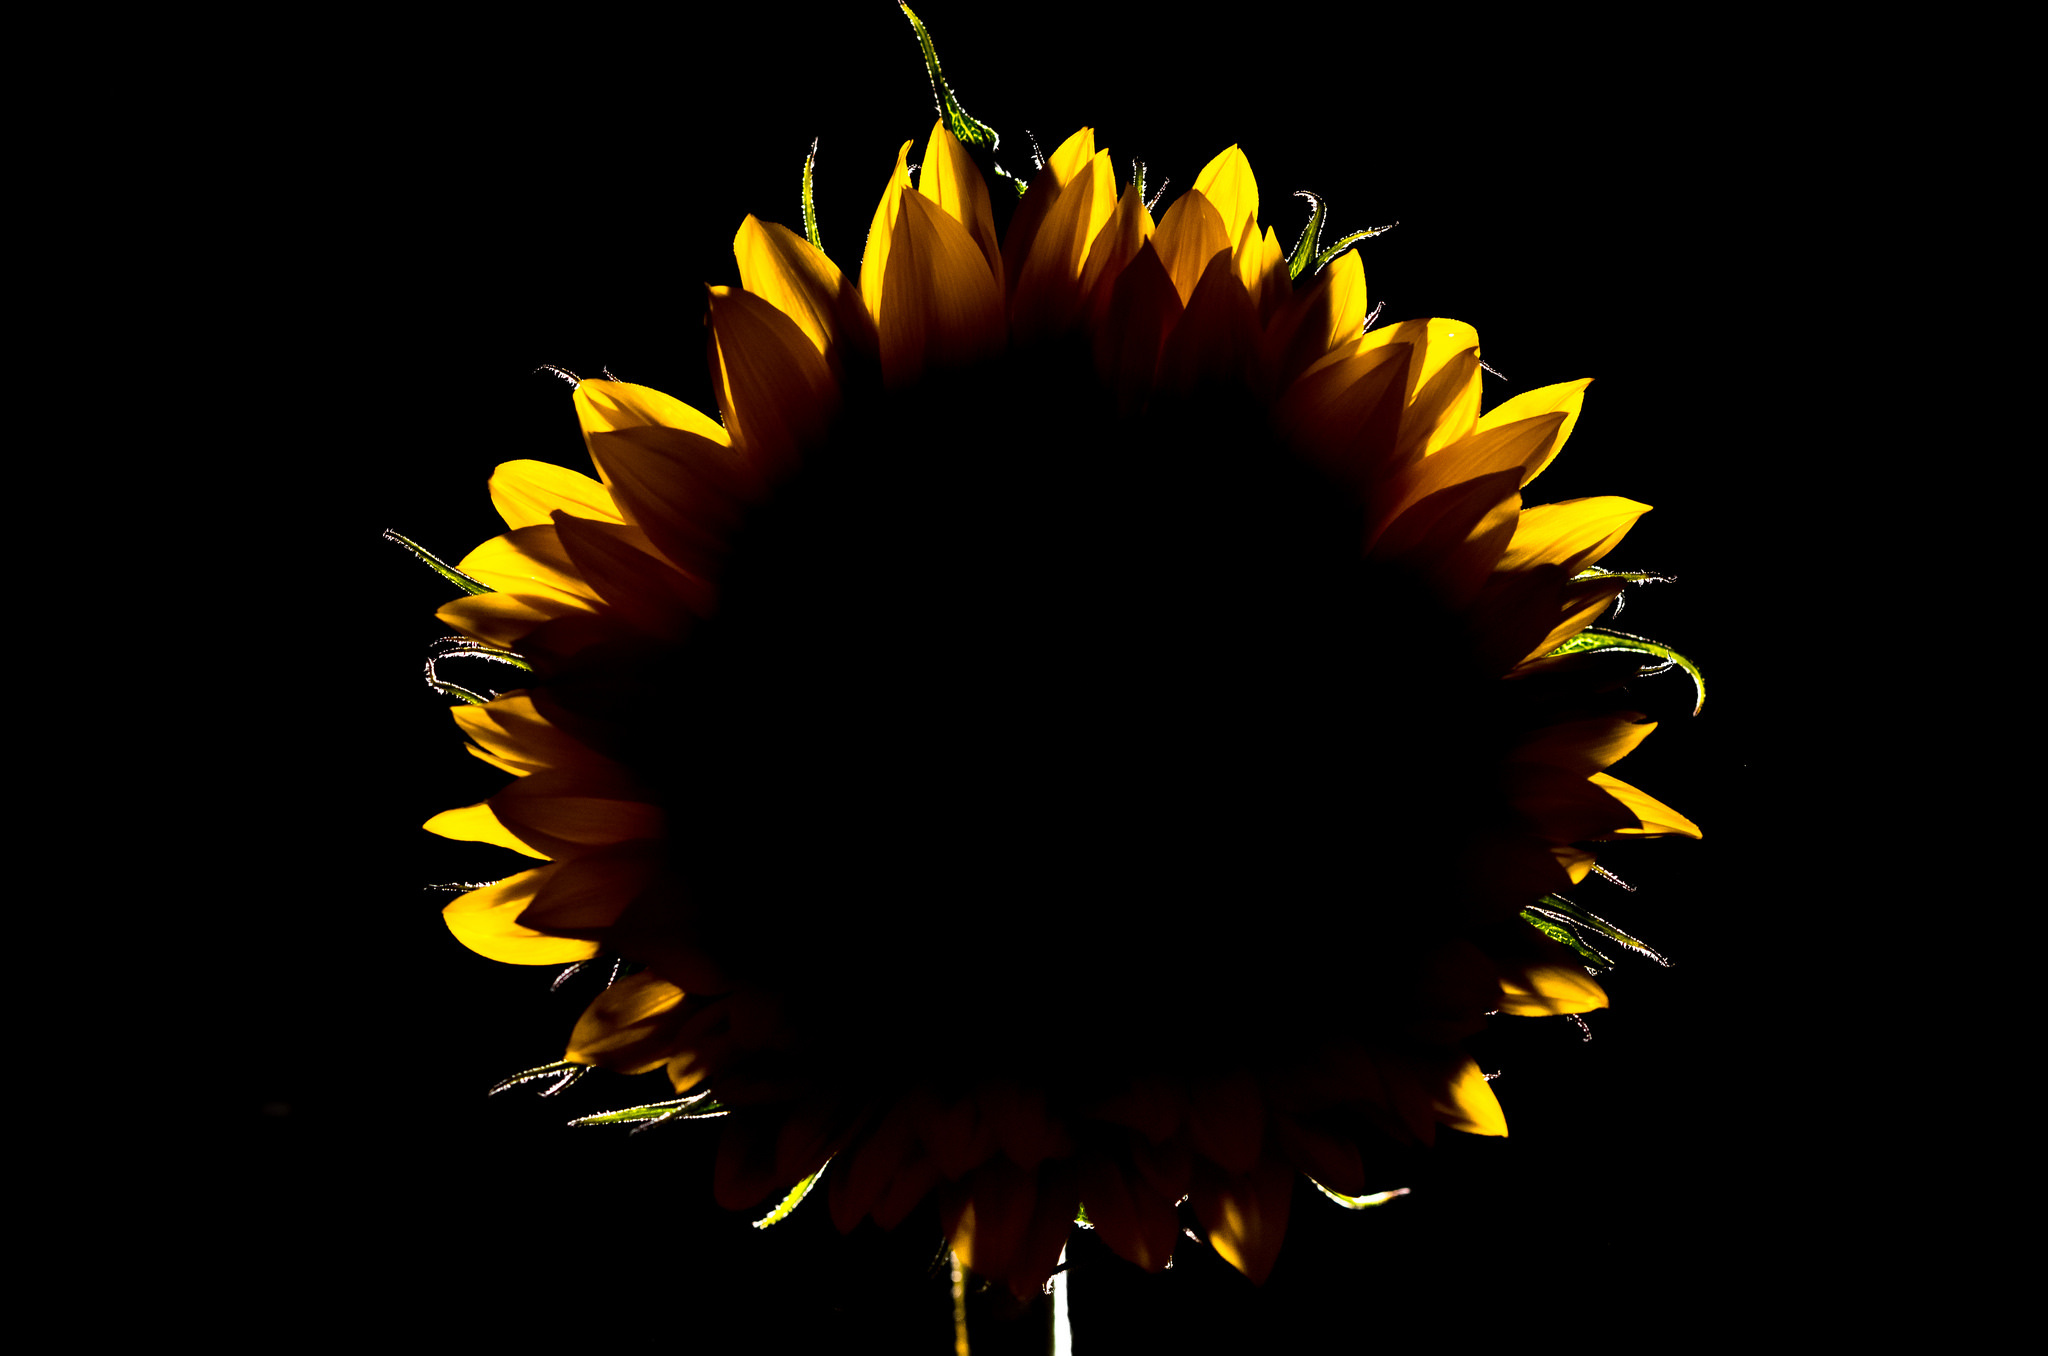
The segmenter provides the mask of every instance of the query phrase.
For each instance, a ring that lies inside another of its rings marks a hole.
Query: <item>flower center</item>
[[[673,813],[676,870],[724,963],[854,1042],[915,1028],[937,1063],[972,1055],[1027,1067],[1079,1039],[1113,1060],[1146,1053],[1166,1020],[1211,1044],[1275,1040],[1337,1014],[1339,995],[1303,978],[1305,964],[1344,962],[1343,1012],[1362,1013],[1356,971],[1422,946],[1417,916],[1439,933],[1445,874],[1475,825],[1499,815],[1500,796],[1483,772],[1499,763],[1498,735],[1483,727],[1489,683],[1473,672],[1462,628],[1421,586],[1362,559],[1363,506],[1280,444],[1248,392],[1208,391],[1121,418],[1081,353],[1057,349],[931,377],[888,398],[858,381],[833,435],[732,543],[717,615],[663,662],[637,763]],[[948,1039],[935,1017],[966,1008],[968,1030]]]

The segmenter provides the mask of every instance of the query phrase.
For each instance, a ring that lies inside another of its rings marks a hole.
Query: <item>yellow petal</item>
[[[1632,713],[1618,713],[1550,726],[1519,745],[1510,756],[1510,761],[1540,763],[1583,777],[1600,772],[1625,757],[1657,727],[1657,722],[1643,721]]]
[[[562,514],[555,523],[559,540],[587,585],[604,599],[606,615],[647,635],[670,639],[679,638],[691,617],[708,617],[712,610],[713,591],[706,579],[676,570],[643,533],[631,526],[591,522]]]
[[[1248,226],[1253,232],[1252,240],[1256,240],[1259,200],[1258,186],[1248,161],[1239,146],[1233,145],[1212,159],[1197,176],[1194,186],[1217,211],[1223,224],[1225,237],[1234,246],[1244,241]]]
[[[453,708],[452,717],[479,754],[497,766],[520,775],[559,766],[588,762],[598,758],[583,743],[549,723],[538,711],[529,695],[517,692],[480,706],[468,705]]]
[[[1004,276],[1001,253],[994,226],[992,207],[985,180],[965,149],[941,122],[935,122],[920,170],[916,191],[939,207],[946,215],[962,226],[981,251],[999,288]]]
[[[1596,563],[1621,541],[1633,524],[1650,506],[1616,496],[1598,496],[1526,508],[1499,567],[1504,570],[1530,569],[1543,564],[1556,564],[1569,575]],[[1553,435],[1552,447],[1562,439],[1562,425]]]
[[[1081,282],[1081,295],[1087,299],[1093,321],[1099,324],[1108,304],[1114,283],[1135,256],[1140,246],[1154,234],[1155,226],[1133,182],[1126,186],[1111,217],[1100,230],[1090,247]]]
[[[1465,1060],[1436,1104],[1438,1119],[1451,1128],[1475,1135],[1505,1136],[1508,1132],[1504,1114],[1486,1079],[1476,1063]]]
[[[1213,256],[1207,270],[1198,283],[1178,324],[1174,327],[1161,356],[1156,384],[1163,390],[1190,392],[1218,382],[1243,386],[1258,362],[1259,332],[1255,310],[1226,253]]]
[[[488,802],[444,811],[431,817],[423,826],[429,832],[455,840],[485,842],[508,848],[523,855],[547,860],[551,854],[534,848],[507,828]]]
[[[898,390],[914,381],[929,364],[968,365],[999,352],[1005,340],[1002,300],[995,278],[966,230],[920,194],[908,193],[897,219],[889,258],[879,336],[885,384]]]
[[[773,305],[796,324],[836,373],[839,369],[839,343],[870,325],[858,290],[829,258],[800,236],[779,225],[763,223],[749,213],[734,238],[734,252],[743,289]]]
[[[598,482],[568,469],[537,461],[523,460],[500,464],[495,470],[489,485],[492,502],[511,529],[548,524],[555,509],[565,510],[579,517],[614,523],[624,522],[608,491]]]
[[[1089,160],[1051,203],[1030,242],[1029,253],[1017,275],[1010,303],[1014,330],[1020,338],[1063,331],[1079,312],[1081,278],[1090,246],[1116,209],[1116,191],[1106,151]]]
[[[434,616],[463,634],[501,648],[514,648],[538,627],[565,610],[505,593],[489,593],[465,597],[438,608]]]
[[[1482,431],[1520,420],[1554,412],[1562,412],[1567,416],[1550,449],[1549,458],[1529,469],[1530,480],[1543,470],[1562,448],[1575,426],[1581,410],[1584,392],[1590,384],[1590,379],[1582,379],[1525,392],[1509,398],[1479,418],[1477,428]]]
[[[792,469],[802,448],[816,441],[838,407],[838,389],[824,360],[798,326],[774,306],[742,290],[716,286],[709,289],[714,376],[725,423],[735,445],[772,478]]]
[[[1406,343],[1385,345],[1348,353],[1315,367],[1288,387],[1276,411],[1276,421],[1312,459],[1364,492],[1388,478],[1399,466],[1392,460],[1405,401],[1407,368],[1413,349]]]
[[[1047,160],[1047,167],[1062,186],[1072,183],[1082,174],[1083,169],[1098,157],[1092,128],[1084,127],[1065,140]]]
[[[1184,306],[1212,260],[1218,253],[1228,253],[1233,242],[1223,218],[1203,194],[1192,189],[1178,198],[1162,217],[1152,243],[1175,286]]]
[[[765,488],[722,426],[690,406],[651,389],[619,383],[585,381],[577,388],[577,406],[591,458],[627,521],[643,530],[656,548],[681,569],[706,576],[738,528],[744,505],[762,496]]]
[[[680,988],[646,971],[626,977],[609,987],[584,1011],[572,1034],[565,1057],[573,1062],[597,1065],[623,1073],[645,1073],[667,1064],[672,1041],[683,1022],[679,1008],[686,996]]]
[[[593,611],[599,598],[577,572],[552,524],[514,529],[482,544],[460,560],[458,568],[489,588],[525,599],[547,608],[553,616],[569,610]]]
[[[1616,836],[1647,836],[1676,834],[1697,839],[1703,836],[1699,827],[1682,814],[1643,792],[1604,773],[1597,773],[1588,779],[1619,801],[1640,820],[1640,827],[1615,830]]]
[[[1535,1016],[1578,1014],[1608,1007],[1608,996],[1581,966],[1534,964],[1514,968],[1500,978],[1502,994],[1497,1010],[1508,1015]]]
[[[557,858],[577,856],[592,847],[659,838],[663,818],[658,808],[641,802],[573,793],[581,788],[572,779],[551,773],[538,773],[510,785],[487,802],[509,833],[541,850],[537,854]]]
[[[1231,1265],[1255,1283],[1262,1283],[1270,1272],[1286,1232],[1295,1174],[1291,1164],[1273,1154],[1247,1174],[1228,1174],[1202,1161],[1192,1184],[1192,1203],[1213,1248]]]
[[[872,219],[863,254],[860,272],[860,292],[872,322],[879,326],[888,254],[894,237],[895,223],[900,212],[903,193],[909,189],[908,158],[913,142],[905,141],[900,148],[896,163]]]
[[[443,918],[451,933],[467,948],[487,958],[506,963],[528,965],[561,965],[589,959],[600,953],[596,942],[549,936],[517,922],[541,884],[556,870],[543,866],[458,896],[443,909]]]
[[[1563,601],[1562,618],[1523,658],[1527,660],[1543,657],[1590,625],[1627,586],[1624,580],[1589,580],[1583,582],[1564,585],[1561,591]]]

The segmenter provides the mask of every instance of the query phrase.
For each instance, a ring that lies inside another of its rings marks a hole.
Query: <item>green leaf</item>
[[[1611,959],[1590,946],[1569,925],[1534,910],[1524,909],[1519,913],[1522,919],[1547,937],[1570,949],[1590,963],[1610,968],[1614,963]]]
[[[1360,1196],[1350,1196],[1338,1193],[1311,1177],[1309,1181],[1319,1192],[1347,1209],[1358,1210],[1382,1205],[1396,1198],[1410,1193],[1410,1188],[1401,1188]]]
[[[726,1114],[726,1109],[706,1092],[688,1097],[572,1119],[568,1124],[577,1127],[607,1125],[639,1124],[644,1128],[676,1119],[714,1118]]]
[[[829,1163],[829,1158],[827,1164],[795,1185],[783,1199],[769,1214],[754,1222],[753,1228],[762,1229],[778,1223],[792,1213],[810,1192],[821,1177]]]
[[[1671,962],[1647,944],[1621,930],[1610,922],[1556,895],[1545,895],[1531,910],[1563,923],[1576,924],[1606,937],[1626,948],[1644,956],[1668,968]]]
[[[1331,261],[1357,241],[1374,237],[1392,229],[1397,222],[1387,226],[1356,231],[1347,234],[1316,256],[1312,266],[1313,272],[1318,273]]]
[[[804,162],[801,199],[802,215],[805,237],[812,246],[823,253],[823,248],[816,221],[813,190],[814,170],[819,141],[815,137],[812,147]]]
[[[467,594],[472,596],[496,591],[447,564],[415,542],[391,529],[385,529],[383,538],[399,544]]]
[[[1589,628],[1556,648],[1545,657],[1560,656],[1606,649],[1651,655],[1667,661],[1664,667],[1675,665],[1685,671],[1694,681],[1696,692],[1696,703],[1692,714],[1698,715],[1703,708],[1705,692],[1703,674],[1692,661],[1670,647],[1643,637],[1621,632]]]
[[[944,78],[932,39],[926,26],[908,5],[899,0],[899,6],[911,24],[917,36],[938,107],[950,132],[965,146],[985,147],[992,151],[999,145],[999,138],[994,129],[967,114],[948,82]]]
[[[488,1095],[495,1095],[526,1083],[546,1079],[556,1079],[554,1085],[541,1091],[541,1096],[551,1096],[565,1089],[590,1072],[591,1066],[561,1060],[519,1072],[501,1081],[491,1088]]]
[[[532,672],[532,666],[515,652],[493,646],[462,636],[447,636],[436,642],[425,666],[425,678],[430,688],[441,694],[456,697],[472,704],[483,705],[494,699],[440,677],[437,665],[451,658],[477,658],[508,665],[524,672]]]
[[[1307,190],[1300,190],[1295,193],[1296,197],[1308,199],[1312,205],[1311,216],[1289,257],[1289,279],[1297,279],[1307,269],[1314,257],[1325,215],[1325,202],[1319,195]]]

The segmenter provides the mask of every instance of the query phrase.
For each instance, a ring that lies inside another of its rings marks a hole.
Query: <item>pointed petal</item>
[[[658,838],[663,820],[662,812],[655,806],[633,801],[561,793],[552,774],[536,774],[513,783],[487,802],[508,830],[549,857],[573,857],[592,847]]]
[[[598,849],[556,864],[536,885],[518,921],[520,925],[549,935],[592,942],[608,941],[607,933],[658,872],[657,854],[645,844],[634,843],[619,847]]]
[[[1175,201],[1161,218],[1152,243],[1174,284],[1183,305],[1187,303],[1211,260],[1219,253],[1228,254],[1234,242],[1222,217],[1202,193],[1192,189]]]
[[[1114,176],[1105,152],[1093,157],[1051,204],[1034,235],[1029,254],[1017,276],[1014,292],[1010,299],[1013,328],[1022,339],[1062,331],[1075,320],[1081,301],[1080,282],[1090,246],[1116,209]]]
[[[935,122],[923,159],[916,191],[934,203],[951,219],[961,225],[980,250],[999,289],[1005,277],[986,183],[967,151],[941,122]]]
[[[613,523],[624,522],[609,492],[599,483],[576,472],[538,461],[524,460],[501,464],[495,469],[489,485],[492,502],[511,529],[549,524],[553,510],[566,510],[579,517]]]
[[[538,627],[569,608],[558,608],[537,600],[530,601],[507,593],[490,593],[462,598],[445,605],[435,612],[437,618],[464,635],[502,648],[515,648]]]
[[[985,1277],[1004,1277],[1031,1221],[1036,1197],[1036,1176],[998,1157],[981,1165],[955,1191],[946,1213],[946,1229],[953,1250],[965,1267]]]
[[[836,264],[802,237],[777,224],[763,223],[749,213],[736,234],[733,247],[743,289],[773,305],[797,325],[837,375],[840,343],[859,339],[871,325],[858,288],[846,278]]]
[[[422,825],[427,831],[449,839],[489,843],[507,848],[526,856],[547,860],[551,854],[531,846],[510,831],[501,821],[488,802],[439,812]]]
[[[1508,1132],[1504,1114],[1488,1082],[1477,1065],[1468,1059],[1463,1061],[1436,1107],[1439,1119],[1450,1128],[1471,1134],[1489,1136],[1505,1136]]]
[[[1248,161],[1239,146],[1233,145],[1212,159],[1199,173],[1193,186],[1219,213],[1226,239],[1234,245],[1245,237],[1247,226],[1256,233],[1259,204],[1258,186]]]
[[[884,381],[893,390],[910,385],[930,365],[969,365],[999,352],[1005,341],[1002,299],[995,279],[967,230],[920,194],[908,193],[897,219],[885,283],[879,338]]]
[[[626,520],[646,533],[651,543],[679,568],[707,578],[738,529],[744,505],[765,493],[761,478],[751,470],[723,427],[688,405],[653,390],[620,383],[585,382],[577,389],[577,407],[592,460]]]
[[[596,757],[580,741],[555,727],[539,714],[530,695],[515,692],[482,706],[460,706],[450,712],[454,720],[479,753],[503,769],[521,775],[548,768],[581,763]]]
[[[1152,392],[1159,360],[1166,342],[1183,309],[1178,294],[1148,239],[1116,280],[1108,307],[1093,334],[1093,352],[1098,373],[1126,409],[1133,407]]]
[[[1592,379],[1583,379],[1537,389],[1511,397],[1478,419],[1476,429],[1481,431],[1544,414],[1559,412],[1566,416],[1546,459],[1530,468],[1528,477],[1533,480],[1561,450],[1577,422],[1583,403],[1583,394]]]
[[[1640,821],[1640,827],[1617,829],[1616,836],[1648,836],[1676,834],[1697,839],[1703,836],[1700,828],[1684,815],[1643,792],[1604,773],[1596,773],[1588,780],[1622,803]]]
[[[1543,764],[1586,778],[1623,759],[1657,727],[1657,722],[1644,721],[1633,713],[1617,713],[1552,725],[1520,743],[1510,756],[1510,761]]]
[[[583,580],[560,543],[556,529],[551,524],[518,528],[483,543],[462,558],[457,568],[494,590],[529,600],[556,615],[572,610],[595,611],[599,596]]]
[[[817,440],[838,407],[838,389],[825,362],[796,323],[762,299],[729,287],[709,288],[713,380],[732,441],[745,452],[751,462],[773,478],[794,467],[801,449]]]
[[[1160,389],[1188,393],[1206,385],[1220,384],[1242,387],[1257,369],[1259,335],[1256,313],[1226,254],[1214,256],[1162,351],[1157,380]]]
[[[1499,568],[1506,570],[1529,569],[1542,564],[1557,564],[1569,575],[1598,562],[1618,544],[1649,506],[1619,496],[1595,496],[1525,509]],[[1563,439],[1560,425],[1552,444]]]
[[[707,579],[675,569],[645,534],[635,527],[587,521],[562,514],[554,524],[560,541],[586,586],[603,598],[605,614],[647,635],[667,639],[680,638],[692,617],[708,617],[713,609],[713,591]]]
[[[451,933],[467,948],[491,960],[520,965],[559,965],[589,959],[597,955],[600,947],[594,942],[550,936],[518,923],[519,916],[528,906],[536,890],[556,868],[542,866],[458,896],[443,909],[443,918]]]
[[[624,1073],[645,1073],[661,1067],[668,1061],[672,1039],[682,1024],[684,991],[646,971],[625,977],[605,990],[591,1003],[577,1023],[569,1042],[566,1058],[577,1063],[592,1064]]]
[[[1627,586],[1625,580],[1595,580],[1565,584],[1561,589],[1561,620],[1524,656],[1524,660],[1536,659],[1546,655],[1591,624]]]
[[[1581,965],[1539,964],[1504,967],[1500,981],[1502,994],[1497,1010],[1508,1015],[1527,1016],[1569,1015],[1598,1010],[1608,1006],[1607,995]]]
[[[1110,220],[1106,222],[1091,244],[1081,283],[1081,293],[1089,306],[1091,320],[1099,324],[1107,308],[1115,281],[1135,256],[1140,246],[1154,234],[1154,224],[1134,183],[1126,187]]]
[[[1276,1155],[1263,1159],[1249,1174],[1229,1174],[1206,1162],[1198,1163],[1192,1191],[1192,1204],[1208,1235],[1209,1242],[1225,1260],[1255,1283],[1264,1283],[1275,1261],[1287,1227],[1295,1173],[1291,1165]]]
[[[1088,1154],[1078,1164],[1078,1194],[1100,1236],[1117,1254],[1149,1271],[1160,1272],[1171,1258],[1180,1232],[1172,1204],[1161,1197],[1141,1175],[1124,1170],[1108,1157]]]
[[[908,158],[913,142],[905,141],[900,148],[896,163],[878,204],[869,229],[860,269],[860,291],[871,321],[879,327],[888,255],[893,241],[903,193],[909,189]]]

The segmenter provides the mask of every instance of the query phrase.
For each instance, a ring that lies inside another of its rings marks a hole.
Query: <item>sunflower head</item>
[[[1606,771],[1651,729],[1619,691],[1640,650],[1587,629],[1628,581],[1598,564],[1647,506],[1611,497],[1526,507],[1522,494],[1571,434],[1587,382],[1537,389],[1482,411],[1477,334],[1440,318],[1372,328],[1355,251],[1297,280],[1239,148],[1221,151],[1157,219],[1083,128],[1046,159],[999,236],[988,183],[942,120],[912,174],[908,141],[888,174],[858,267],[844,270],[800,234],[747,216],[733,242],[741,282],[706,297],[717,419],[635,384],[584,380],[574,397],[598,480],[530,461],[500,467],[491,490],[509,528],[456,567],[477,589],[438,614],[468,640],[530,667],[527,687],[456,711],[476,753],[514,776],[506,790],[428,827],[509,847],[540,863],[450,904],[454,934],[491,958],[543,966],[607,955],[626,965],[572,1032],[568,1060],[666,1079],[724,1108],[716,1194],[736,1209],[820,1180],[841,1229],[934,1208],[962,1260],[1024,1294],[1044,1282],[1079,1211],[1126,1258],[1155,1269],[1172,1257],[1184,1208],[1217,1251],[1256,1280],[1272,1267],[1298,1178],[1359,1198],[1382,1145],[1427,1143],[1439,1128],[1505,1134],[1501,1110],[1463,1045],[1492,1014],[1569,1014],[1604,1005],[1568,892],[1611,837],[1697,830]]]

